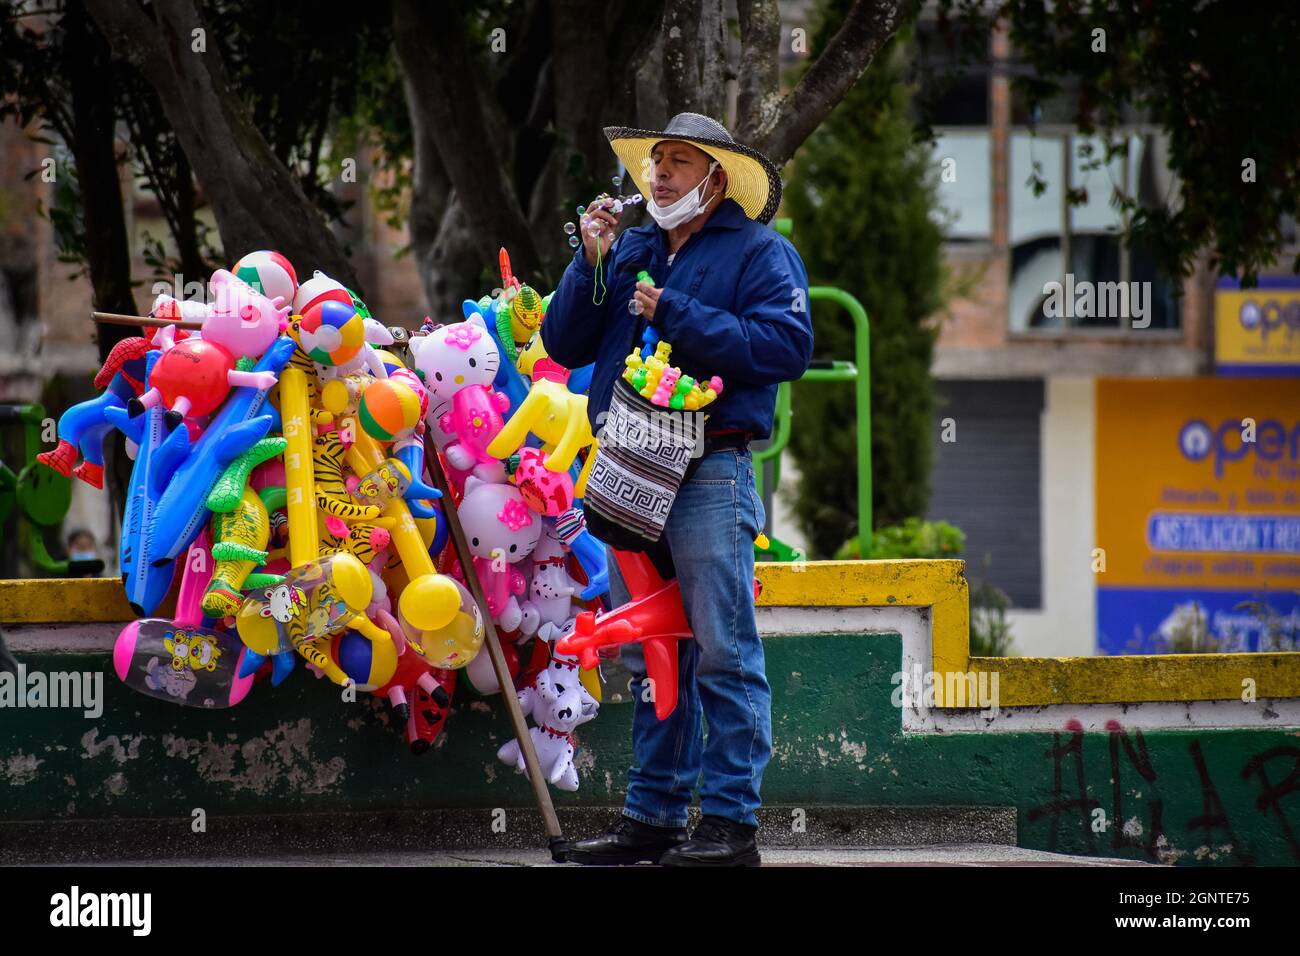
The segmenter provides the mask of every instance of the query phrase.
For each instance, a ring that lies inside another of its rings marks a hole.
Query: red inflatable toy
[[[558,653],[578,656],[581,667],[588,669],[596,666],[601,648],[639,641],[643,647],[646,675],[653,683],[656,716],[662,721],[674,711],[678,698],[678,641],[693,638],[682,602],[677,580],[664,581],[647,555],[614,550],[615,558],[631,598],[628,603],[606,612],[582,612],[576,617],[574,632],[558,641],[555,648]],[[754,579],[755,598],[762,588]]]

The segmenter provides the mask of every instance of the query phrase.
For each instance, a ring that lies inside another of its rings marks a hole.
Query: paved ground
[[[1100,867],[1149,865],[1137,861],[1071,856],[993,844],[962,844],[913,848],[860,848],[762,849],[764,866],[1079,866]],[[408,851],[380,854],[290,855],[249,858],[123,860],[104,865],[138,865],[151,866],[184,865],[261,866],[432,866],[555,867],[545,850],[483,849],[427,852]]]

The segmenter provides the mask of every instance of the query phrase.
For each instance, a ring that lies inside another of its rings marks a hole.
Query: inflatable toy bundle
[[[158,297],[149,314],[158,326],[117,346],[95,380],[103,393],[61,416],[58,447],[39,457],[46,466],[102,487],[103,439],[120,431],[134,462],[122,525],[120,566],[127,599],[139,618],[123,630],[113,651],[116,674],[136,691],[190,707],[231,707],[251,693],[271,693],[302,663],[318,677],[386,699],[402,721],[412,751],[426,751],[444,727],[454,692],[488,695],[501,690],[485,646],[484,612],[495,622],[545,776],[556,788],[577,789],[572,730],[597,715],[599,696],[594,653],[566,655],[554,647],[602,608],[594,602],[609,589],[604,545],[588,532],[580,503],[596,446],[585,411],[590,369],[570,371],[546,357],[538,333],[548,300],[512,276],[502,250],[502,289],[464,304],[462,320],[442,325],[428,319],[414,332],[381,324],[350,289],[320,272],[300,284],[293,266],[277,252],[255,252],[210,277],[208,302]],[[465,534],[466,555],[452,546],[445,516],[453,507]],[[512,740],[499,750],[501,760],[524,770],[519,744]],[[466,584],[466,572],[477,576],[487,605],[481,609]],[[175,617],[155,616],[174,591]],[[445,476],[449,500],[434,486]]]

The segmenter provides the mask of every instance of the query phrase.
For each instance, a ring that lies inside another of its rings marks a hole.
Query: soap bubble
[[[579,238],[575,235],[571,235],[568,239],[569,245],[574,248],[578,247],[580,243]]]
[[[621,175],[615,175],[611,180],[614,187],[617,189],[621,187],[623,180]]]
[[[576,227],[574,223],[570,221],[565,223],[563,227],[565,233],[570,236],[574,235],[576,231]]]
[[[579,216],[584,214],[586,210],[586,205],[579,205],[576,207],[576,211]]]
[[[640,300],[635,298],[630,299],[627,307],[630,314],[639,315],[643,313],[644,307]]]

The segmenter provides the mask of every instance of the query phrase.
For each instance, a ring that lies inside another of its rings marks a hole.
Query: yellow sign
[[[1295,280],[1263,278],[1259,288],[1241,289],[1231,280],[1221,280],[1215,294],[1215,356],[1219,371],[1230,374],[1300,374],[1300,283]]]
[[[1100,648],[1109,653],[1126,653],[1136,630],[1148,636],[1167,627],[1172,614],[1205,614],[1210,631],[1242,633],[1259,630],[1241,606],[1264,595],[1287,622],[1300,622],[1300,467],[1300,379],[1203,378],[1170,380],[1098,379],[1096,392],[1095,497],[1096,547],[1103,550],[1105,568],[1096,574]]]

